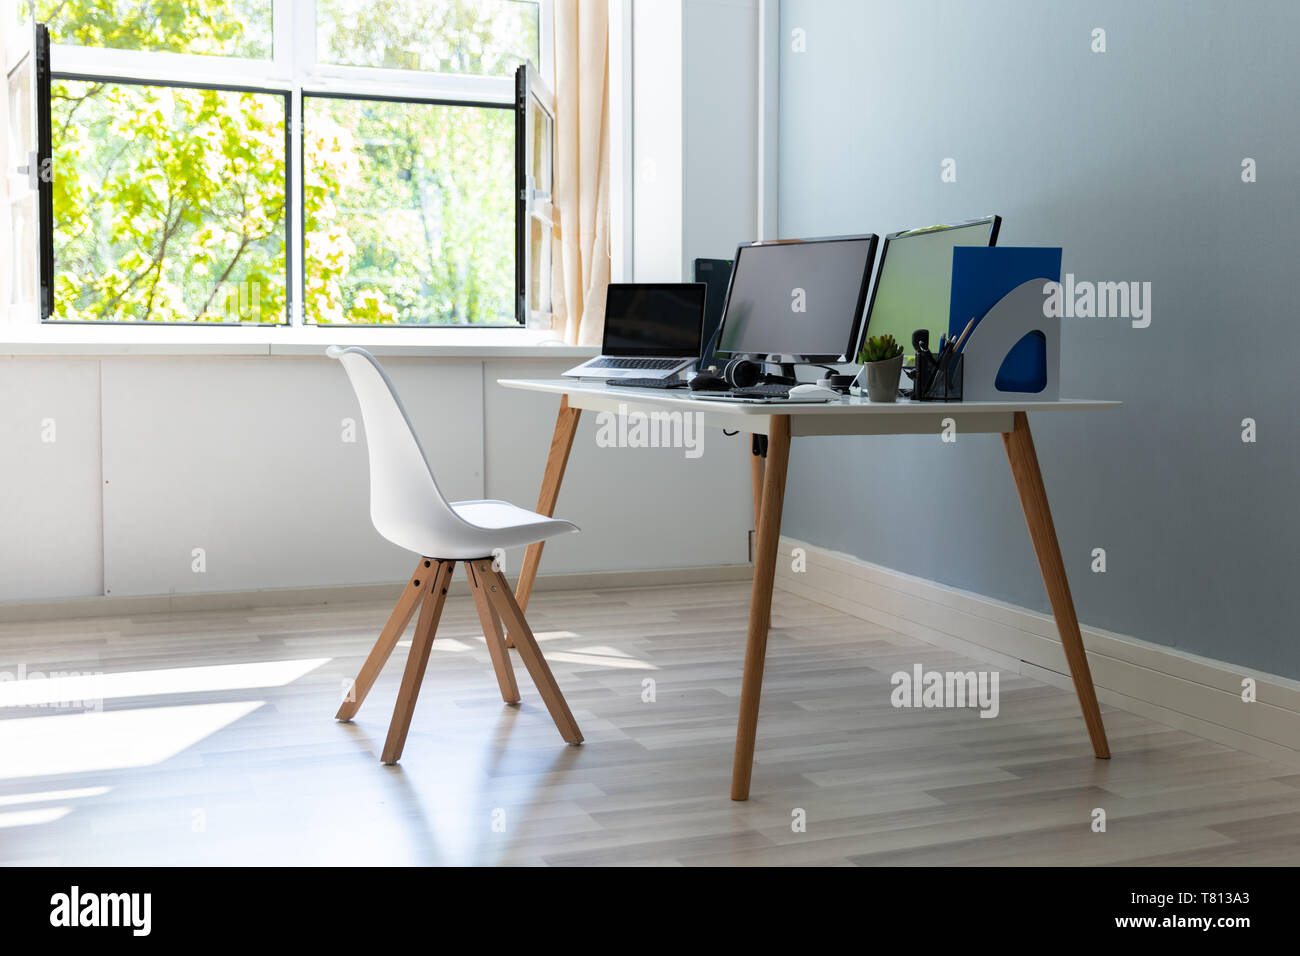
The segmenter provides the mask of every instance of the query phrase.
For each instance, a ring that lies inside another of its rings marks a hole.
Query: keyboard
[[[731,397],[744,398],[787,398],[792,386],[787,384],[773,383],[762,383],[753,386],[742,388],[733,388],[730,392]]]
[[[664,389],[685,388],[688,384],[687,380],[671,378],[616,378],[606,380],[605,384],[611,386]]]
[[[594,368],[664,370],[674,369],[682,364],[683,359],[635,358],[605,357],[603,356],[586,363],[585,368],[590,369]]]

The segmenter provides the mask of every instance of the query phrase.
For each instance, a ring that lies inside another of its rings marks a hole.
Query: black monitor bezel
[[[863,342],[870,333],[870,320],[879,287],[880,277],[883,273],[890,243],[898,238],[968,227],[984,224],[991,224],[988,246],[992,247],[996,245],[1002,219],[1000,215],[995,214],[973,219],[950,223],[945,223],[899,231],[887,234],[881,249],[871,293],[870,301],[863,315],[861,334]],[[910,353],[911,347],[910,343],[901,343]],[[859,341],[858,350],[862,346]]]
[[[695,329],[697,342],[694,354],[681,354],[671,349],[663,349],[648,353],[645,349],[623,353],[611,350],[607,338],[609,331],[609,321],[603,322],[602,335],[602,354],[614,357],[683,358],[697,357],[701,345],[699,341],[702,337],[707,288],[706,282],[611,282],[606,285],[605,317],[608,318],[608,300],[611,289],[615,287],[631,287],[643,289],[669,289],[677,291],[684,289],[691,289],[699,294],[699,307]]]
[[[879,245],[879,236],[873,232],[867,234],[774,240],[762,240],[738,244],[716,337],[720,346],[725,331],[729,306],[744,250],[753,247],[840,242],[869,242],[867,259],[858,294],[846,351],[842,353],[763,353],[715,348],[716,354],[730,358],[747,357],[768,363],[809,364],[853,361],[856,356],[856,345],[865,317],[864,308]]]

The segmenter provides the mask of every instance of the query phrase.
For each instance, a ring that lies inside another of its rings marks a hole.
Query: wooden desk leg
[[[1026,414],[1015,412],[1013,430],[1002,435],[1009,462],[1072,677],[1083,715],[1096,757],[1105,759],[1110,756],[1107,740],[1060,550]]]
[[[749,794],[775,573],[791,434],[790,416],[777,414],[771,418],[758,524],[756,534],[754,569],[730,798],[739,801],[746,800]]]
[[[763,453],[760,449],[760,441],[763,436],[751,435],[751,477],[755,533],[758,529],[761,510],[762,489],[764,484],[765,458]]]
[[[569,407],[567,395],[562,397],[537,504],[536,512],[549,517],[553,516],[562,482],[579,421],[581,409]],[[544,542],[537,542],[527,547],[515,593],[515,602],[522,611],[526,610],[540,563]],[[512,636],[507,632],[506,647],[515,647]]]

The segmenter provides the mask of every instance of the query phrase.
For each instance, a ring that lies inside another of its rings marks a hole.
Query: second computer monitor
[[[729,356],[748,356],[784,362],[835,362],[843,357],[852,360],[877,245],[877,236],[872,234],[820,239],[767,241],[740,245],[735,258],[716,352]]]
[[[949,310],[952,275],[953,248],[957,246],[991,246],[996,244],[1001,217],[990,216],[980,219],[889,234],[882,249],[879,269],[867,317],[866,336],[892,335],[909,354],[914,351],[911,343],[914,330],[927,328],[932,349],[937,347],[940,336],[949,332]]]

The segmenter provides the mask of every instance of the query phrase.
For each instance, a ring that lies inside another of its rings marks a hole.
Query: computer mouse
[[[834,390],[823,386],[811,383],[806,383],[792,387],[789,392],[789,400],[802,402],[839,400],[842,395]]]

